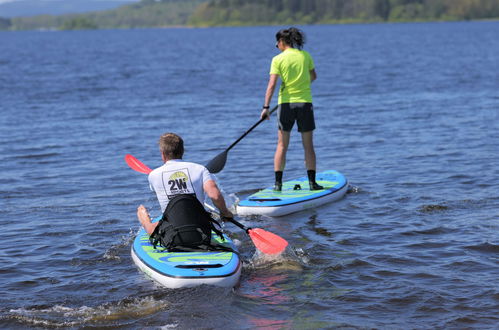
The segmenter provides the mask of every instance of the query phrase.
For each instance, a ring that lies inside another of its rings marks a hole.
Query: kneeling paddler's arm
[[[221,216],[228,217],[230,218],[234,216],[233,215],[227,208],[225,202],[225,200],[216,183],[214,180],[207,180],[204,184],[203,186],[204,190],[215,206],[219,209]]]

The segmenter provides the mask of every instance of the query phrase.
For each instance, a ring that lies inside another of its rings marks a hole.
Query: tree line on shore
[[[246,25],[269,24],[311,24],[357,22],[391,22],[412,21],[492,19],[499,17],[499,0],[213,0],[200,5],[196,10],[190,20],[193,25]]]
[[[253,25],[323,24],[357,22],[454,21],[460,20],[499,19],[499,0],[141,0],[140,2],[120,7],[116,9],[82,14],[60,15],[43,15],[28,17],[0,18],[0,29],[7,30],[60,29],[97,29],[162,27],[177,26],[230,26]]]
[[[159,27],[186,26],[190,17],[198,6],[209,0],[142,0],[139,2],[122,6],[115,9],[78,14],[52,15],[41,15],[26,17],[0,18],[0,29],[9,30],[36,30],[45,29],[49,30],[102,29],[115,29],[138,28]]]

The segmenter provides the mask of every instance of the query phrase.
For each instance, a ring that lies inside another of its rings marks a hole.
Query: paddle
[[[277,254],[282,252],[288,246],[288,242],[279,236],[277,235],[259,228],[248,228],[243,225],[232,218],[224,218],[224,220],[231,222],[245,231],[250,237],[256,248],[265,254]],[[126,154],[125,160],[129,167],[138,172],[146,174],[149,174],[152,170],[147,166],[130,154]],[[212,206],[205,204],[209,209],[214,210]]]
[[[286,240],[279,236],[273,233],[264,230],[260,228],[249,228],[240,223],[233,218],[221,217],[223,221],[228,221],[234,224],[245,231],[250,237],[256,248],[265,254],[278,254],[284,251],[288,244]],[[205,206],[213,211],[215,210],[212,206],[205,203]]]
[[[130,154],[126,154],[125,156],[125,160],[129,167],[136,171],[141,173],[148,174],[152,171],[149,167],[144,164],[132,155]]]
[[[250,237],[256,248],[265,254],[278,254],[284,251],[288,244],[286,240],[279,236],[273,233],[264,230],[260,228],[250,228],[246,227],[232,218],[224,218],[222,219],[231,222],[245,231]]]
[[[262,118],[257,122],[241,136],[226,149],[211,160],[205,167],[212,173],[217,173],[221,171],[224,167],[227,159],[227,155],[230,149],[232,148],[257,126],[267,118]],[[270,110],[269,115],[276,111],[278,107],[278,104]]]

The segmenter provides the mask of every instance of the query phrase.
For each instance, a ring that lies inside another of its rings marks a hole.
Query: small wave
[[[59,305],[48,307],[43,306],[39,307],[15,309],[8,311],[11,313],[5,318],[22,324],[32,326],[57,327],[71,327],[94,324],[99,325],[107,323],[115,324],[117,322],[122,325],[132,319],[154,314],[164,309],[169,307],[170,303],[164,300],[158,300],[151,296],[137,298],[126,298],[118,302],[112,303],[106,303],[102,305],[94,307],[83,306],[79,307],[70,307]]]
[[[411,304],[419,302],[421,298],[420,294],[416,293],[408,293],[410,294],[406,294],[394,297],[389,297],[386,301],[385,299],[385,303],[392,305],[398,305],[406,307],[407,306]]]
[[[347,190],[347,194],[355,194],[363,192],[360,187],[352,185],[349,185]]]
[[[356,258],[349,261],[343,262],[343,264],[345,268],[358,267],[372,266],[372,264],[364,260]]]
[[[426,213],[431,213],[445,211],[449,209],[449,207],[445,205],[434,204],[430,204],[428,205],[424,205],[418,208],[419,212]]]
[[[472,316],[461,316],[451,321],[446,324],[446,327],[453,328],[461,328],[463,327],[468,328],[473,324],[478,323],[478,319]]]
[[[328,266],[324,268],[324,272],[328,273],[329,274],[335,272],[340,271],[346,268],[344,264],[340,263],[336,264],[333,265],[329,266]]]
[[[461,209],[481,209],[488,206],[495,199],[493,196],[489,198],[478,200],[468,199],[464,200],[460,200],[453,203],[453,207]]]
[[[27,155],[21,155],[13,157],[16,159],[29,159],[38,160],[46,158],[55,157],[60,155],[62,154],[54,152],[52,153],[33,154]]]
[[[124,235],[106,250],[105,250],[103,254],[99,254],[105,249],[99,247],[87,246],[82,247],[79,251],[78,256],[71,259],[71,263],[73,266],[90,265],[94,265],[106,262],[113,261],[121,261],[121,257],[119,256],[123,254],[124,249],[131,245],[138,231],[131,228],[128,234]],[[82,257],[86,254],[84,252],[90,249],[96,253],[91,252],[91,257],[87,258]],[[60,235],[59,232],[55,234]]]
[[[400,234],[407,236],[418,235],[439,235],[443,234],[450,233],[454,231],[449,228],[441,226],[420,230],[415,230],[407,231]]]
[[[441,241],[433,242],[429,242],[425,241],[423,242],[413,243],[405,245],[405,247],[415,249],[420,249],[418,250],[425,249],[438,249],[445,248],[449,245],[448,244],[447,242],[439,242]]]
[[[257,250],[251,259],[245,262],[245,268],[254,269],[266,269],[268,268],[277,269],[302,270],[304,266],[305,266],[309,263],[309,259],[305,252],[301,249],[295,249],[288,246],[284,252],[280,254],[276,255],[270,255],[264,254]]]
[[[424,273],[421,272],[417,273],[411,274],[411,277],[418,279],[436,279],[440,277],[434,274],[428,273]]]
[[[499,253],[499,244],[494,244],[486,242],[486,243],[479,244],[477,245],[465,246],[465,249],[467,249],[481,252],[490,253],[496,254]]]
[[[477,262],[473,260],[463,260],[461,261],[457,261],[451,262],[446,265],[447,268],[452,270],[455,271],[457,270],[462,271],[467,271],[471,270],[476,271],[480,269],[484,268],[484,264]]]
[[[445,314],[449,313],[449,310],[439,305],[434,305],[430,302],[428,303],[423,305],[417,308],[417,311],[425,314],[429,314],[432,313],[445,315]]]
[[[446,211],[454,209],[479,209],[484,207],[488,205],[492,199],[488,198],[489,199],[477,200],[468,199],[464,200],[450,201],[438,204],[426,204],[419,207],[418,211],[422,213],[433,213]]]
[[[357,246],[358,244],[354,239],[350,239],[347,238],[343,239],[336,241],[336,244],[340,245],[351,246]]]
[[[134,239],[138,232],[139,231],[135,231],[131,228],[128,234],[129,235],[122,236],[120,241],[117,243],[113,245],[104,253],[103,258],[106,260],[121,260],[120,255],[119,257],[120,250],[131,245]]]
[[[333,233],[332,233],[326,229],[321,227],[314,227],[313,230],[316,234],[321,236],[328,237],[332,237],[333,235]]]
[[[450,175],[448,178],[448,179],[453,181],[461,179],[469,179],[473,178],[472,176],[464,174],[453,174],[455,175]]]
[[[99,221],[95,224],[99,226],[113,225],[118,224],[121,222],[119,219],[113,218],[115,219],[107,219],[100,221]]]
[[[373,272],[376,275],[382,278],[393,277],[399,277],[404,273],[394,271],[386,270],[381,270]]]

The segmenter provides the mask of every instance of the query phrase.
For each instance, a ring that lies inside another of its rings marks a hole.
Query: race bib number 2
[[[163,185],[167,195],[170,198],[176,195],[181,194],[195,194],[195,193],[189,174],[188,169],[184,168],[186,169],[181,169],[170,171],[163,172],[162,175]]]

